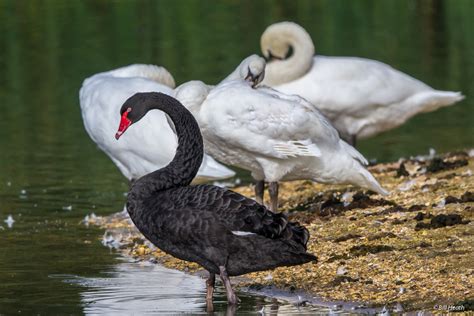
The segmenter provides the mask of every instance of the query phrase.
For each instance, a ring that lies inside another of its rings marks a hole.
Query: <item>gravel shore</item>
[[[307,181],[283,182],[280,189],[280,210],[288,213],[291,219],[305,225],[311,234],[308,250],[319,257],[318,263],[248,274],[237,280],[239,286],[246,286],[255,289],[267,286],[273,286],[290,291],[303,290],[312,295],[325,300],[362,302],[370,306],[386,306],[401,308],[405,310],[435,309],[439,306],[463,306],[464,310],[472,307],[474,278],[474,158],[471,151],[432,157],[417,157],[392,163],[378,164],[369,168],[382,185],[392,193],[385,197],[345,186],[332,186],[317,184]],[[145,260],[152,260],[169,267],[194,273],[200,269],[198,265],[176,259],[155,248],[140,235],[124,213],[107,217],[89,217],[87,221],[106,228],[103,244],[120,249],[125,255]],[[253,186],[231,188],[240,193],[253,198]]]

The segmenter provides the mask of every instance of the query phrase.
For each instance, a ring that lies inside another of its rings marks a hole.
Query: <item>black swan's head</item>
[[[134,123],[138,122],[150,109],[152,104],[150,98],[147,98],[145,93],[137,93],[128,99],[122,106],[120,110],[121,119],[118,130],[115,137],[118,140],[129,127]]]

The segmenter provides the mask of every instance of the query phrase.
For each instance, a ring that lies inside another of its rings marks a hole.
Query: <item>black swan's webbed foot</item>
[[[215,282],[215,275],[214,273],[210,273],[209,277],[206,281],[207,292],[206,295],[206,300],[209,304],[209,302],[212,304],[214,290]]]
[[[263,205],[264,191],[265,184],[264,180],[258,180],[260,181],[256,181],[255,188],[255,197],[256,202]]]
[[[227,298],[229,304],[236,304],[240,301],[233,291],[230,280],[225,267],[223,266],[219,266],[220,273],[220,277],[225,287]]]
[[[270,208],[273,212],[277,212],[278,210],[278,192],[279,186],[278,182],[270,182],[269,185],[270,204]]]

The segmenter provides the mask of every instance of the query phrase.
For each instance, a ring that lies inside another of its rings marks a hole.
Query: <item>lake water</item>
[[[25,1],[1,0],[0,6],[0,314],[100,314],[156,312],[180,312],[206,313],[203,303],[204,281],[187,275],[124,261],[101,244],[102,230],[81,225],[80,221],[88,213],[106,215],[122,210],[128,184],[108,158],[96,148],[83,129],[78,100],[78,91],[84,78],[92,74],[132,63],[153,63],[166,66],[179,84],[193,78],[215,83],[228,74],[244,57],[259,51],[259,36],[268,24],[283,20],[293,20],[304,26],[312,36],[319,54],[369,57],[388,63],[439,89],[461,91],[468,97],[455,106],[418,116],[399,128],[360,143],[360,149],[367,157],[385,161],[405,156],[427,153],[430,147],[441,152],[474,147],[474,119],[474,43],[472,39],[474,2],[468,0],[448,1],[221,1]],[[240,310],[256,312],[263,306],[269,311],[275,304],[264,298],[241,294],[244,301]],[[218,291],[215,309],[223,313],[227,310],[223,293]],[[288,305],[280,305],[280,313],[302,313]],[[10,229],[5,221],[9,214],[15,221]]]

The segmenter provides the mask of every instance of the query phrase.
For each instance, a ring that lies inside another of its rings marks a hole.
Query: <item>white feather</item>
[[[252,235],[256,235],[255,233],[243,231],[232,231],[232,234],[239,236],[245,236]]]

